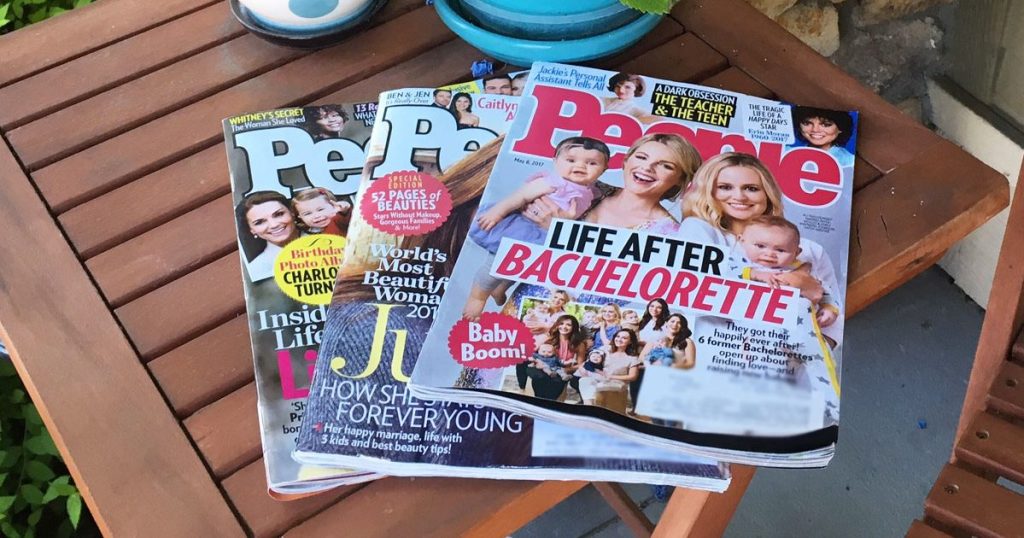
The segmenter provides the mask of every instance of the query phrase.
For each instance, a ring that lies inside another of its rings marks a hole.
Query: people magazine
[[[728,485],[728,469],[714,460],[652,448],[597,432],[534,421],[513,413],[472,404],[423,401],[411,396],[406,385],[444,292],[451,284],[450,275],[504,134],[518,110],[519,98],[505,95],[472,95],[456,91],[446,95],[430,89],[408,89],[382,93],[348,236],[348,242],[328,313],[312,386],[294,458],[309,465],[343,466],[402,476],[449,476],[518,479],[605,480],[676,485],[721,491]],[[473,370],[459,382],[474,386]]]
[[[364,161],[364,150],[375,116],[376,102],[326,105],[265,111],[236,116],[223,120],[256,380],[264,460],[270,493],[280,498],[373,479],[373,473],[298,464],[291,457],[304,409],[337,265],[341,261],[355,193]]]
[[[414,396],[467,405],[487,405],[566,425],[584,426],[656,447],[738,463],[786,467],[825,466],[833,454],[838,431],[841,364],[857,113],[802,107],[716,89],[623,73],[549,63],[535,63],[524,91],[521,109],[504,142],[408,386]]]

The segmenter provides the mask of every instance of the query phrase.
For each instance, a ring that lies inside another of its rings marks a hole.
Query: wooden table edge
[[[186,535],[203,533],[226,537],[246,534],[191,443],[38,194],[4,139],[0,152],[0,175],[5,181],[0,193],[0,225],[5,231],[0,238],[0,331],[15,365],[102,532],[107,535]]]

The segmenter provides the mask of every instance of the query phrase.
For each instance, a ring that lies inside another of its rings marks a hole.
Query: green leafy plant
[[[94,0],[0,0],[0,34],[9,32],[62,13],[68,10],[84,6],[92,2]]]
[[[667,14],[678,0],[619,0],[622,4],[628,7],[642,11],[646,13],[650,13]]]
[[[80,492],[71,482],[71,478],[34,404],[30,401],[12,364],[6,357],[0,355],[0,534],[8,538],[27,538],[48,536],[68,537],[76,534],[98,535],[95,525],[84,509]]]

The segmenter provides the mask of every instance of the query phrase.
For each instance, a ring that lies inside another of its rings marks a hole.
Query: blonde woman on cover
[[[598,348],[605,347],[611,344],[612,340],[621,327],[621,311],[619,306],[614,303],[606,303],[599,311],[593,338],[593,347]]]
[[[677,235],[683,239],[721,246],[730,252],[738,248],[738,239],[750,221],[764,215],[783,216],[782,193],[773,175],[756,157],[740,153],[728,152],[708,159],[696,173],[692,187],[684,196],[682,202],[683,223],[679,227]],[[821,300],[824,289],[839,290],[837,277],[831,261],[820,244],[805,238],[801,238],[799,261],[810,264],[810,274],[792,273],[788,285],[799,288],[804,296],[816,304]]]
[[[644,135],[635,141],[627,151],[622,165],[623,187],[615,188],[595,201],[582,215],[581,220],[598,224],[665,234],[674,234],[678,229],[678,223],[662,205],[663,201],[674,199],[689,183],[701,163],[701,156],[694,147],[679,135],[663,133]],[[573,207],[568,210],[559,207],[556,203],[541,197],[530,203],[521,213],[544,229],[549,229],[553,218],[574,219],[578,208]]]

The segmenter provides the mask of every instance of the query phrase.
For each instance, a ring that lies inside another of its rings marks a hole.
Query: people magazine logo
[[[463,319],[457,322],[449,333],[448,345],[452,358],[465,367],[481,369],[493,369],[516,365],[529,359],[534,352],[535,345],[529,329],[524,323],[513,317],[507,315],[487,312],[480,315],[478,320]]]
[[[423,235],[439,228],[447,219],[452,209],[451,197],[444,184],[431,175],[415,171],[400,171],[391,173],[373,182],[362,196],[361,211],[365,219],[376,229],[394,236]]]

